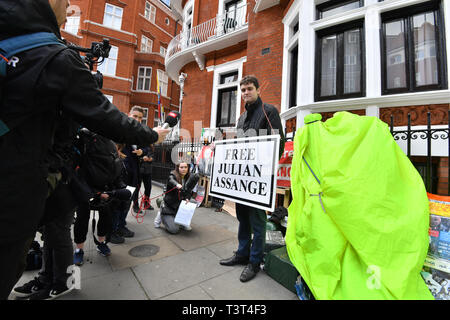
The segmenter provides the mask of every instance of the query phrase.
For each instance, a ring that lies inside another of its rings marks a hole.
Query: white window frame
[[[143,117],[141,121],[141,124],[146,125],[147,125],[148,119],[148,108],[144,107],[140,107],[143,109]]]
[[[237,92],[236,115],[235,123],[237,124],[240,115],[241,105],[241,91],[239,85],[240,80],[242,79],[243,71],[243,63],[247,62],[247,57],[245,56],[240,59],[225,63],[220,65],[207,67],[207,72],[214,71],[213,81],[211,109],[210,128],[216,128],[216,123],[218,103],[219,90],[237,85],[238,89]],[[236,82],[225,84],[220,85],[220,76],[224,74],[230,73],[237,70],[238,72],[238,78]]]
[[[164,70],[158,69],[157,71],[158,79],[161,91],[161,95],[167,97],[168,85],[168,76],[166,72]]]
[[[141,44],[140,51],[143,52],[147,53],[151,53],[153,48],[153,40],[143,35],[141,37]]]
[[[97,70],[101,72],[103,74],[107,76],[116,76],[117,70],[117,63],[118,59],[119,51],[118,47],[114,46],[111,46],[111,49],[109,54],[109,58],[103,59],[105,60],[101,63],[103,64],[98,65]],[[110,74],[109,70],[112,66],[114,72]],[[116,52],[115,56],[114,52]]]
[[[72,15],[74,16],[67,17],[67,20],[64,27],[64,30],[69,33],[77,35],[78,33],[80,22],[80,16],[78,15]]]
[[[146,1],[145,6],[144,17],[148,20],[153,23],[155,23],[156,19],[156,7],[153,5],[148,1]]]
[[[159,125],[158,109],[159,108],[155,108],[154,111],[154,124],[153,122],[154,127],[158,127]]]
[[[151,79],[153,72],[152,67],[144,66],[139,66],[138,69],[138,71],[136,79],[136,91],[141,92],[151,92],[151,87],[152,79]],[[143,88],[139,89],[139,79],[142,78],[144,79],[143,84]],[[145,88],[145,80],[148,79],[149,79],[149,87],[147,91]],[[139,72],[142,68],[144,71],[144,75],[143,77],[139,75]],[[146,76],[146,72],[149,68],[151,70],[150,75],[151,76]]]
[[[165,47],[161,46],[160,47],[160,54],[164,56],[165,57],[167,53],[167,49]]]
[[[106,2],[105,6],[103,22],[103,25],[110,28],[114,29],[121,30],[122,23],[123,17],[123,8],[107,3]],[[109,15],[112,17],[112,25],[106,24],[106,16]],[[108,13],[107,10],[108,7],[110,7],[113,9],[113,13]],[[115,14],[116,9],[120,11],[120,15]],[[120,21],[117,25],[113,22],[117,21],[118,20]]]

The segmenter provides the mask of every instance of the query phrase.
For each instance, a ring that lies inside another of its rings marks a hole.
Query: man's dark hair
[[[259,83],[257,79],[254,75],[246,75],[240,82],[240,86],[244,85],[245,84],[254,84],[255,88],[258,89],[259,87]]]

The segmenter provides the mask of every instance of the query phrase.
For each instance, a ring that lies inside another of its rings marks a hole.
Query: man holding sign
[[[254,278],[259,270],[263,258],[267,218],[264,210],[236,202],[236,214],[239,221],[238,238],[239,243],[238,249],[231,258],[220,260],[221,265],[230,266],[241,264],[246,265],[240,277],[240,281],[245,282]],[[240,83],[240,87],[246,110],[240,117],[237,124],[238,136],[250,137],[279,134],[281,137],[278,160],[284,149],[284,136],[280,117],[278,111],[274,106],[263,103],[260,97],[260,90],[258,80],[253,76],[245,76]],[[261,167],[257,163],[244,165],[237,163],[226,168],[222,163],[222,168],[218,168],[218,173],[225,172],[230,178],[222,178],[217,184],[230,185],[230,192],[234,189],[245,189],[249,197],[254,198],[265,195],[270,191],[266,182],[252,182],[262,176]],[[225,158],[246,159],[245,162],[249,163],[256,157],[252,148],[245,149],[236,150],[228,149]],[[249,177],[247,185],[239,180],[239,185],[230,179],[234,175],[245,176]],[[253,241],[251,236],[252,230],[254,234]],[[272,148],[272,153],[278,151]]]

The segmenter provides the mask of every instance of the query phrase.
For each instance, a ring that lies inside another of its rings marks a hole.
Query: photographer
[[[111,104],[99,89],[94,77],[85,65],[77,52],[59,44],[45,44],[16,54],[12,60],[0,58],[3,61],[8,60],[6,66],[6,76],[0,79],[1,100],[0,105],[1,130],[0,135],[0,153],[3,157],[0,166],[0,253],[0,299],[6,299],[14,285],[20,277],[25,267],[25,258],[42,216],[51,181],[49,177],[47,158],[53,143],[55,126],[60,120],[61,112],[82,125],[115,141],[145,145],[163,141],[170,130],[159,128],[153,130],[128,117]],[[0,5],[0,48],[4,48],[4,41],[18,43],[11,38],[19,36],[43,32],[57,39],[61,38],[59,28],[66,21],[66,10],[69,4],[68,0],[1,0]],[[6,53],[0,50],[3,57]]]
[[[74,255],[74,264],[80,266],[84,263],[84,245],[87,236],[91,210],[96,210],[99,214],[99,218],[97,226],[97,230],[98,242],[96,239],[95,241],[98,253],[105,257],[110,255],[111,251],[107,244],[109,236],[111,235],[112,230],[113,216],[112,218],[113,210],[119,201],[128,201],[131,197],[131,192],[125,188],[127,187],[120,178],[114,183],[112,184],[103,191],[97,193],[93,201],[84,203],[77,208],[77,216],[74,227],[74,241],[76,245],[76,249]]]

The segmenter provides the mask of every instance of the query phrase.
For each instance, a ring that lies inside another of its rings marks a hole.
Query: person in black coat
[[[49,191],[49,174],[47,157],[54,140],[54,130],[62,112],[81,125],[114,141],[132,144],[147,145],[162,141],[170,131],[160,128],[153,130],[129,118],[110,103],[100,90],[94,77],[77,52],[67,48],[61,49],[61,45],[51,44],[17,53],[14,62],[6,65],[6,76],[1,81],[0,119],[3,127],[7,126],[10,130],[3,130],[0,140],[0,152],[2,159],[0,165],[0,300],[7,299],[12,288],[21,276],[26,265],[26,256],[42,216]],[[23,35],[44,32],[61,40],[59,29],[65,22],[69,0],[1,0],[0,5],[0,41]]]
[[[230,266],[241,264],[246,265],[240,277],[240,282],[245,282],[254,278],[260,269],[260,265],[263,259],[266,230],[267,217],[264,210],[241,204],[236,202],[236,216],[239,221],[238,238],[239,242],[238,249],[232,257],[220,261],[220,265]],[[279,134],[281,137],[280,142],[279,157],[281,157],[285,145],[283,130],[280,117],[277,109],[273,106],[262,102],[260,95],[259,83],[256,77],[252,76],[246,76],[240,82],[240,87],[245,104],[245,112],[240,116],[237,126],[237,137],[247,136]]]
[[[192,196],[192,191],[199,179],[198,174],[191,174],[189,164],[185,161],[180,163],[176,164],[176,168],[170,173],[165,190],[167,192],[164,196],[160,211],[155,219],[155,227],[159,227],[162,222],[169,233],[174,234],[178,233],[180,230],[180,226],[174,222],[178,209],[182,201],[188,201]]]

